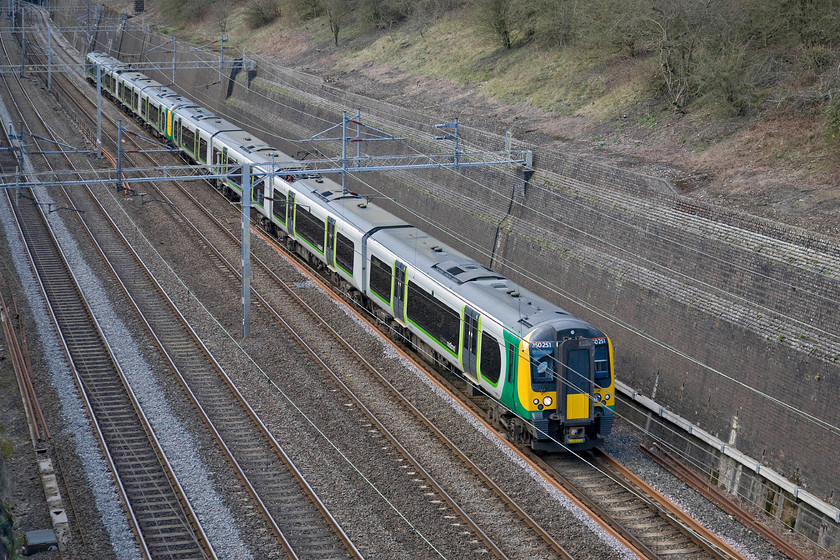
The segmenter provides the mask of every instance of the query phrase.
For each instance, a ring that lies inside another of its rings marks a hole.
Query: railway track
[[[570,488],[594,510],[600,511],[603,518],[619,523],[622,532],[626,531],[628,537],[639,543],[638,547],[649,559],[678,557],[684,560],[705,560],[742,559],[742,555],[691,518],[632,473],[600,450],[578,455],[547,457],[544,462],[552,476],[566,488]]]
[[[552,539],[543,531],[541,531],[544,540],[550,545],[549,550],[556,555],[563,553],[562,547]],[[485,537],[484,540],[486,546],[498,557],[506,557],[493,542]],[[469,524],[471,524],[477,534],[482,535],[481,531],[469,518],[464,512],[460,512],[460,516]],[[414,459],[405,451],[403,451],[403,456],[413,463],[413,467],[418,470],[423,470],[419,462]],[[520,511],[520,516],[524,519],[530,521],[531,526],[540,532],[538,525],[534,521],[529,519],[527,515]],[[374,422],[380,424],[380,428],[385,434],[387,431],[375,417],[369,414],[369,418]],[[447,500],[449,504],[454,510],[458,511],[459,507],[451,500]],[[513,509],[516,510],[515,504],[508,497],[508,502]],[[440,495],[446,497],[446,493],[438,486]],[[400,447],[398,441],[391,439],[395,446]],[[427,474],[427,481],[434,483],[434,481]],[[490,479],[484,475],[485,480],[492,485]],[[322,347],[321,352],[329,353],[327,349]],[[362,360],[359,365],[367,363]],[[290,290],[288,286],[285,286],[286,290]],[[368,369],[373,367],[367,364]],[[231,266],[231,270],[236,271]],[[360,401],[356,401],[362,406]],[[336,376],[339,381],[341,380]]]
[[[122,498],[126,504],[143,553],[153,558],[179,557],[183,554],[206,558],[216,557],[202,543],[185,498],[181,493],[168,465],[157,450],[146,419],[137,410],[135,396],[126,388],[126,382],[83,297],[75,283],[64,256],[56,244],[37,204],[22,203],[15,210],[16,221],[64,347],[108,462],[114,472]]]
[[[290,336],[295,338],[314,360],[332,376],[332,381],[352,399],[357,409],[363,411],[367,419],[365,427],[377,430],[387,438],[402,457],[399,468],[409,464],[415,473],[422,473],[428,486],[436,490],[437,497],[472,530],[474,535],[496,557],[504,558],[508,556],[451,497],[422,465],[390,432],[376,414],[367,409],[364,403],[343,380],[344,372],[366,370],[375,374],[377,369],[366,360],[334,330],[320,320],[318,313],[304,303],[295,294],[296,288],[278,277],[268,265],[256,258],[257,267],[254,282],[263,285],[272,285],[281,292],[268,299],[258,292],[254,294],[262,309],[269,310]],[[229,284],[230,277],[238,279],[238,271],[233,259],[216,250],[216,246],[228,246],[231,255],[239,251],[238,239],[225,223],[211,215],[183,186],[179,186],[181,195],[189,198],[215,226],[215,230],[194,228],[193,232],[208,252],[215,269],[219,264],[225,268],[217,271],[222,277],[220,282]],[[530,530],[544,541],[547,554],[558,557],[569,557],[558,542],[554,539],[497,487],[452,443],[448,442],[450,449],[459,455],[462,461],[477,472],[488,486],[502,496],[515,516],[530,526]],[[179,213],[179,223],[192,225],[192,220],[181,212],[182,202],[171,199],[160,189],[155,196],[165,201],[168,207]],[[308,329],[306,323],[319,322],[327,329],[328,336],[320,334],[303,338],[298,334]],[[400,398],[404,406],[414,408],[391,386],[394,396]],[[428,427],[435,430],[434,425],[413,409]],[[337,345],[344,346],[345,352],[336,353]],[[446,438],[438,431],[436,437]]]
[[[297,468],[201,341],[124,237],[90,188],[78,207],[75,202],[82,198],[73,193],[65,193],[78,216],[85,216],[82,224],[164,356],[236,471],[242,483],[255,500],[255,509],[265,517],[281,548],[287,558],[321,558],[362,557]],[[270,552],[272,545],[266,544],[263,548]]]
[[[38,199],[38,192],[17,202],[9,198],[18,228],[78,385],[106,459],[116,478],[118,491],[124,503],[142,555],[151,558],[216,558],[166,458],[150,430],[148,420],[139,408],[110,347],[76,283],[65,256],[57,243]],[[32,110],[20,108],[16,99],[31,101],[26,91],[16,78],[11,80],[4,74],[4,84],[21,115],[33,116],[43,124],[43,120],[32,103]],[[8,58],[7,39],[4,33],[2,46]]]
[[[534,465],[548,480],[596,518],[615,530],[617,536],[625,541],[638,557],[652,560],[678,557],[682,560],[745,560],[744,555],[686,514],[676,505],[600,449],[585,453],[539,456],[526,448],[518,447],[523,459]],[[467,385],[461,380],[446,376],[437,376],[454,393],[462,395],[465,403],[479,416],[482,412],[481,401],[487,397],[467,395]]]
[[[668,555],[679,554],[686,558],[733,558],[737,556],[725,555],[719,555],[714,546],[709,547],[705,537],[697,537],[694,533],[697,529],[684,530],[671,533],[659,522],[663,517],[667,518],[671,514],[663,514],[661,509],[648,516],[648,521],[629,528],[629,532],[635,534],[635,538],[647,549],[646,557],[654,558]],[[340,337],[331,339],[328,343],[316,335],[313,342],[308,342],[304,344],[319,346],[311,351],[316,360],[326,363],[328,358],[332,358],[334,353],[331,348],[339,341]],[[629,521],[638,520],[642,515],[629,502],[630,498],[625,496],[619,509],[627,508],[635,513],[629,516],[622,514],[613,514],[612,517],[617,520],[616,524],[622,524],[621,519],[623,518],[628,521],[625,525],[632,525]],[[261,306],[267,309],[272,307],[277,299],[292,298],[296,297],[294,288],[287,285],[283,288],[285,296],[269,296],[263,298],[257,294]],[[231,260],[226,258],[220,251],[214,259],[215,263],[223,263],[228,269],[228,277],[236,273],[236,267],[230,264]],[[351,367],[351,369],[370,368],[371,372],[376,371],[363,358]],[[300,328],[285,319],[281,319],[288,325],[289,335],[295,335]],[[215,246],[216,242],[210,235],[201,234],[206,241],[209,247]],[[283,312],[284,317],[293,318],[299,315],[299,311]],[[220,221],[218,221],[219,231],[224,230],[230,234],[230,228]],[[233,233],[231,239],[220,243],[236,244],[239,238]],[[336,369],[335,379],[338,383],[343,385],[340,370]],[[313,311],[309,316],[309,320],[319,320],[318,313]],[[267,281],[279,287],[283,281],[278,282],[279,278]],[[541,537],[551,549],[550,538]],[[527,523],[528,515],[519,513],[520,517]],[[255,284],[264,284],[264,279],[254,279]],[[588,469],[590,482],[582,486],[591,485],[591,465]],[[374,416],[370,416],[372,425],[378,422]],[[269,274],[271,270],[267,268],[259,274]],[[503,557],[505,553],[500,550],[494,553]],[[601,466],[606,472],[614,467]],[[364,406],[361,400],[357,400],[357,406]],[[352,392],[349,388],[345,388],[349,397]],[[554,548],[554,554],[560,554],[557,548]],[[180,202],[176,204],[170,201],[173,206],[180,206]],[[515,505],[509,505],[513,510],[517,509]],[[534,532],[539,533],[537,529],[530,527]],[[386,433],[387,429],[382,428],[381,432]],[[450,448],[451,453],[459,453]],[[415,468],[423,468],[417,463]],[[660,518],[655,523],[653,517]],[[615,501],[607,498],[606,502]],[[346,356],[338,360],[346,360]],[[402,404],[407,408],[411,405]],[[488,546],[492,545],[485,541]],[[670,543],[665,545],[664,541]],[[563,469],[567,468],[564,464]],[[654,506],[654,510],[658,509]]]

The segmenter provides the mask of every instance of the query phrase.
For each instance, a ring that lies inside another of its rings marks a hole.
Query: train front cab
[[[614,419],[614,386],[612,372],[612,349],[608,337],[582,323],[543,327],[531,333],[520,358],[518,385],[520,405],[530,414],[533,430],[532,449],[548,451],[583,450],[594,447],[611,432]]]

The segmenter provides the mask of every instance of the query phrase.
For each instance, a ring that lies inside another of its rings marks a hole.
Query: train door
[[[327,223],[327,231],[326,252],[325,254],[328,266],[333,269],[335,268],[335,245],[336,223],[334,218],[328,216]]]
[[[286,212],[287,216],[287,232],[290,237],[295,237],[295,204],[296,196],[294,192],[290,190],[288,193],[287,202],[287,208]]]
[[[393,309],[395,318],[403,324],[405,321],[405,307],[404,302],[405,296],[406,266],[402,263],[395,260],[395,285],[393,297]]]
[[[594,345],[590,339],[570,339],[563,342],[560,347],[561,366],[557,374],[557,384],[558,410],[565,417],[567,426],[585,425],[593,422],[594,405],[591,396],[593,391],[594,353]]]
[[[478,359],[479,313],[467,306],[464,307],[464,319],[462,339],[462,365],[465,373],[473,382],[478,383],[477,368]]]

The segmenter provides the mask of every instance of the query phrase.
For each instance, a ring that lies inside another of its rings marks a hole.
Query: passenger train
[[[504,427],[510,439],[544,451],[584,450],[596,446],[610,433],[614,420],[615,396],[612,343],[601,331],[388,212],[358,194],[342,192],[341,185],[306,170],[301,163],[171,89],[106,54],[91,52],[86,57],[86,77],[95,84],[99,67],[102,92],[194,162],[206,165],[216,174],[228,174],[214,185],[235,201],[242,193],[242,164],[250,163],[253,206],[263,226],[290,248],[314,264],[347,294],[434,363],[464,377],[476,391],[489,395],[488,415]]]

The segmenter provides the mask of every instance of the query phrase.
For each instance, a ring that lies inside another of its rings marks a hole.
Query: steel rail
[[[27,360],[16,329],[2,293],[0,293],[0,317],[10,356],[27,418],[33,444],[49,438],[49,432],[39,406],[37,396],[34,390],[31,379],[31,369],[27,367]]]
[[[108,467],[114,475],[118,493],[122,501],[126,506],[127,516],[144,558],[151,558],[148,546],[140,529],[138,521],[130,504],[130,500],[110,450],[102,428],[96,418],[96,414],[89,398],[88,390],[80,372],[73,358],[73,354],[61,327],[61,320],[58,313],[50,300],[51,292],[54,296],[57,287],[54,282],[50,282],[51,288],[47,288],[38,270],[38,260],[30,248],[30,244],[33,240],[25,241],[31,236],[26,232],[27,228],[22,224],[29,222],[32,227],[31,220],[21,220],[15,212],[15,219],[19,234],[24,241],[24,249],[29,259],[39,285],[52,321],[59,338],[59,342],[71,368],[77,386],[98,440]],[[56,247],[57,253],[61,263],[68,277],[73,278],[61,249]],[[77,299],[84,313],[91,315],[92,313],[80,293],[77,293]],[[104,349],[111,359],[115,360],[109,349]],[[55,270],[49,274],[56,275]],[[10,207],[13,201],[9,200]],[[74,283],[73,287],[78,290]]]
[[[794,547],[783,538],[762,524],[756,521],[752,515],[741,507],[729,496],[723,492],[709,480],[699,474],[659,445],[654,444],[653,450],[643,445],[639,447],[659,464],[687,483],[724,511],[734,516],[749,529],[759,534],[784,554],[792,560],[809,560],[810,557]]]
[[[230,378],[203,343],[139,257],[125,238],[92,191],[88,187],[87,191],[91,199],[116,233],[148,279],[155,287],[196,345],[201,348],[204,355],[208,358],[218,374],[222,378],[234,397],[240,402],[245,412],[256,425],[257,429],[270,442],[271,447],[330,526],[347,551],[355,558],[363,557],[320,498],[247,401]],[[160,350],[178,376],[179,381],[213,434],[259,508],[269,523],[289,556],[294,558],[298,557],[293,547],[280,529],[275,519],[231,449],[210,417],[181,371],[175,364],[171,355],[166,349],[166,345],[160,338],[126,285],[120,280],[120,276],[106,256],[104,250],[81,218],[80,220],[121,286],[143,321],[148,331],[155,340]],[[71,99],[83,113],[87,114],[75,98]]]
[[[153,551],[171,550],[172,535],[166,540],[161,539],[162,534],[158,532],[157,541],[149,542],[143,527],[159,531],[158,522],[152,523],[145,513],[143,519],[149,520],[141,522],[132,505],[133,499],[128,496],[137,490],[130,491],[119,471],[130,467],[112,454],[111,446],[118,441],[128,442],[122,435],[122,429],[115,432],[111,426],[104,426],[99,422],[97,410],[102,411],[97,394],[99,382],[91,383],[85,378],[94,371],[87,366],[79,367],[79,358],[86,360],[89,356],[81,357],[75,349],[78,343],[74,336],[69,344],[68,331],[81,326],[80,317],[87,317],[92,327],[93,339],[88,343],[87,354],[91,345],[97,345],[104,353],[107,361],[116,373],[124,395],[130,403],[130,407],[141,426],[146,438],[166,479],[186,520],[184,528],[189,527],[188,537],[178,542],[183,543],[195,542],[197,547],[190,554],[200,553],[204,557],[215,558],[215,553],[210,546],[170,464],[162,450],[124,374],[111,350],[94,314],[78,288],[78,282],[68,264],[66,256],[57,243],[41,207],[37,204],[37,213],[42,219],[19,220],[18,214],[32,205],[26,204],[15,208],[15,216],[21,236],[24,240],[37,232],[23,225],[33,226],[39,221],[52,242],[52,251],[56,251],[57,256],[44,261],[25,244],[26,251],[33,266],[55,326],[60,336],[60,342],[73,370],[74,376],[109,467],[114,475],[118,489],[126,509],[130,524],[144,556],[151,558]],[[46,283],[40,278],[44,272],[43,265],[48,263],[52,268],[50,274],[55,274],[57,264],[66,276],[66,285],[63,289],[61,312],[54,306],[51,297],[57,296],[59,286],[53,281]],[[71,318],[67,313],[67,306],[70,299],[83,310]],[[24,88],[19,84],[20,89],[40,121],[45,122]],[[102,359],[93,353],[93,359]],[[133,450],[133,457],[140,450]],[[148,503],[148,496],[143,500]],[[45,130],[50,128],[44,124]],[[105,366],[103,361],[99,367]],[[23,113],[18,106],[18,112]]]
[[[134,259],[151,286],[155,288],[181,326],[226,385],[257,429],[271,444],[271,448],[285,464],[312,502],[318,506],[350,553],[357,558],[362,558],[361,554],[331,514],[326,506],[250,404],[224,369],[219,363],[145,264],[93,193],[88,191],[92,202],[97,205],[117,236]],[[85,229],[117,278],[121,287],[161,352],[172,368],[193,404],[221,447],[248,491],[271,526],[287,553],[293,558],[298,558],[298,553],[278,525],[274,515],[270,511],[253,482],[231,448],[198,396],[167,348],[169,344],[164,340],[136,297],[131,294],[137,289],[131,289],[122,281],[120,272],[115,269],[86,223]]]
[[[35,414],[42,427],[43,439],[47,440],[51,439],[49,428],[45,418],[32,381],[32,367],[26,332],[21,326],[19,339],[20,345],[20,349],[23,360],[23,366],[26,373],[26,380],[34,402]],[[17,306],[17,302],[13,297],[12,304],[15,318],[19,316]]]
[[[643,492],[646,497],[652,499],[671,516],[677,521],[679,525],[687,529],[683,532],[710,555],[716,558],[735,560],[747,560],[745,556],[736,551],[732,546],[727,543],[690,516],[630,470],[601,449],[596,449],[593,454],[606,466]]]

